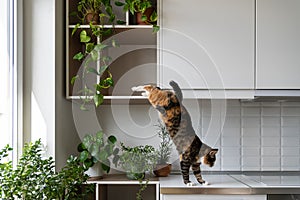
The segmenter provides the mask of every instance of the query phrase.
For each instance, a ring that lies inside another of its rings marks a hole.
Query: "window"
[[[14,131],[13,129],[14,125],[14,121],[13,119],[15,115],[14,108],[14,92],[16,88],[14,86],[14,72],[15,70],[13,65],[14,57],[14,49],[13,47],[14,43],[13,20],[13,1],[9,0],[0,0],[0,42],[1,46],[0,51],[0,58],[1,62],[0,69],[0,124],[1,133],[0,146],[1,150],[7,143],[13,146],[13,141]]]

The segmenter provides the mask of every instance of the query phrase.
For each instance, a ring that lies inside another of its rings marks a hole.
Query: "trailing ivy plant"
[[[114,30],[115,24],[125,24],[125,22],[116,18],[116,14],[115,14],[110,0],[81,0],[77,5],[77,12],[70,13],[73,15],[77,15],[81,22],[75,25],[75,27],[72,32],[72,37],[79,29],[80,31],[79,37],[80,41],[84,46],[84,51],[80,51],[76,53],[73,57],[73,59],[77,60],[81,63],[84,68],[82,74],[74,76],[71,80],[71,84],[75,83],[76,79],[80,78],[85,81],[86,74],[93,73],[96,77],[97,82],[93,85],[94,89],[87,85],[89,84],[84,84],[83,89],[79,91],[80,95],[85,98],[82,98],[83,102],[81,109],[85,110],[85,105],[93,100],[94,105],[97,107],[103,103],[104,96],[103,95],[103,90],[110,88],[114,85],[113,77],[109,70],[109,66],[111,63],[112,59],[110,56],[106,56],[102,53],[108,48],[119,46],[114,39],[107,40],[104,44],[104,37],[108,38],[114,34]],[[80,29],[80,27],[84,20],[86,13],[91,10],[99,16],[99,22],[97,23],[89,22],[89,29]],[[100,66],[91,66],[90,67],[91,63],[100,63]],[[105,26],[105,24],[110,24],[110,27]],[[93,39],[91,38],[96,38],[100,43]]]
[[[1,198],[6,199],[22,199],[26,200],[47,199],[58,199],[62,200],[81,199],[91,190],[86,190],[83,193],[80,189],[82,185],[88,180],[88,176],[84,174],[85,169],[81,166],[78,158],[72,156],[68,159],[65,167],[60,172],[55,172],[55,168],[54,161],[52,157],[47,158],[43,157],[43,151],[40,140],[33,143],[25,144],[22,155],[15,169],[12,166],[12,162],[3,162],[2,159],[8,156],[8,153],[13,149],[8,146],[1,150],[0,155],[0,190]]]

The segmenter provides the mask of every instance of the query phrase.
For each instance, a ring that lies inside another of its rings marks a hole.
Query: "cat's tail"
[[[180,88],[176,82],[172,80],[169,82],[169,84],[173,89],[177,98],[180,103],[182,102],[183,97],[182,92]]]

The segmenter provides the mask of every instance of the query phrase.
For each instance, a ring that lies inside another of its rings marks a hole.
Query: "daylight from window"
[[[0,0],[0,42],[1,46],[0,51],[0,58],[1,62],[0,69],[0,92],[1,96],[0,101],[0,130],[1,128],[0,137],[1,137],[0,142],[0,149],[7,144],[12,144],[12,122],[11,95],[11,86],[10,81],[11,83],[10,64],[10,25],[9,20],[10,22],[9,4],[8,6],[9,0]]]

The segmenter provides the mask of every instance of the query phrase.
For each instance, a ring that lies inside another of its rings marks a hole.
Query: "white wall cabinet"
[[[183,200],[181,199],[190,200],[265,200],[267,199],[266,195],[207,195],[195,194],[193,195],[162,195],[162,196],[161,200]]]
[[[255,0],[189,0],[185,1],[179,0],[163,0],[160,7],[161,27],[159,42],[159,61],[158,80],[161,87],[169,87],[167,83],[171,80],[177,81],[184,90],[208,90],[206,89],[219,90],[225,89],[234,90],[249,90],[254,89],[254,52],[255,4]]]
[[[257,60],[256,89],[300,89],[300,80],[299,76],[300,72],[300,0],[257,0]]]

